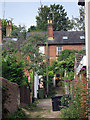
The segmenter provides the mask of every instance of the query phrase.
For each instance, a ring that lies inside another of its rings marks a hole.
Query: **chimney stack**
[[[2,44],[2,29],[1,18],[0,21],[0,44]]]
[[[48,26],[47,24],[48,32],[48,40],[53,40],[53,25],[52,20],[48,20]]]
[[[12,25],[11,21],[7,21],[6,32],[6,37],[9,37],[11,34],[12,29]]]

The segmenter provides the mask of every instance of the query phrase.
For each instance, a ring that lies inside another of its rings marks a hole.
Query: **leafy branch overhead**
[[[43,54],[39,52],[39,46],[43,44],[42,43],[44,44],[47,38],[46,36],[41,36],[37,34],[38,35],[31,35],[28,40],[24,42],[21,48],[23,55],[26,59],[27,56],[26,62],[28,66],[29,65],[28,69],[31,70],[32,69],[37,70],[40,65],[43,61],[44,54],[43,56]]]

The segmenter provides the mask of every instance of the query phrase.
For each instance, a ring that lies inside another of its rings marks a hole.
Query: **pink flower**
[[[63,80],[66,81],[68,80]]]
[[[81,68],[81,70],[85,70],[85,68]]]
[[[73,80],[76,82],[77,82],[77,80]]]

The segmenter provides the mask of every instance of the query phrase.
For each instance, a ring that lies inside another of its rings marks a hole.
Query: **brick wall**
[[[63,50],[66,49],[71,49],[78,50],[82,50],[82,45],[63,45]]]
[[[56,60],[57,54],[57,53],[56,49],[57,45],[49,45],[49,55],[50,61],[51,59]],[[71,49],[78,50],[82,50],[82,45],[62,45],[63,49],[62,47],[63,51],[65,49]],[[45,51],[45,56],[46,54],[46,46],[44,47]]]
[[[56,46],[52,45],[50,46],[49,47],[49,57],[56,57]]]
[[[7,94],[9,98],[6,100],[4,105],[6,109],[9,109],[7,110],[11,113],[14,113],[15,112],[17,108],[20,103],[20,95],[19,86],[15,83],[11,82],[6,79],[2,78],[0,78],[1,81],[2,79],[2,86],[7,89]],[[3,94],[3,93],[2,92],[2,94]]]
[[[9,37],[11,33],[12,29],[12,25],[11,21],[9,21],[7,22],[6,31],[6,37]]]

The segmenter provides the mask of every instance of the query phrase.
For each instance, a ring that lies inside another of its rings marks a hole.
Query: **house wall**
[[[57,45],[49,45],[49,58],[50,62],[52,60],[57,60],[57,53],[56,49]],[[63,50],[68,49],[81,50],[82,50],[83,45],[62,45],[62,48]],[[45,56],[46,54],[46,46],[44,47],[45,51]],[[58,44],[58,46],[59,46],[59,45]]]
[[[63,50],[66,49],[71,49],[78,50],[82,50],[82,45],[63,45]]]

